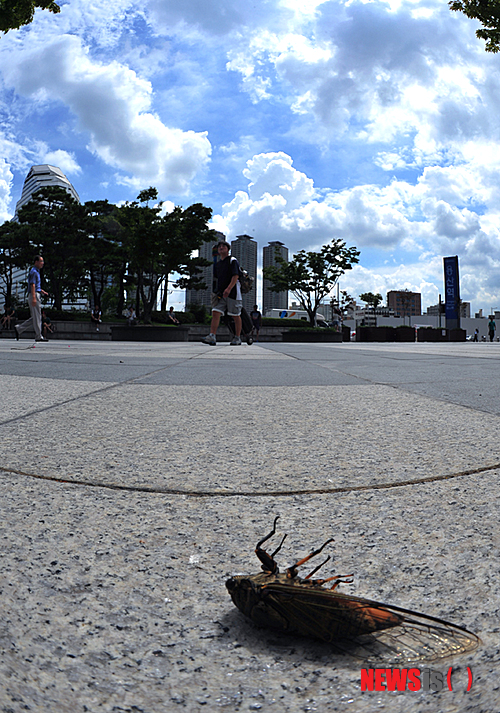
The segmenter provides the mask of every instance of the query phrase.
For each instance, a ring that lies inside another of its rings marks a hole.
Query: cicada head
[[[252,585],[251,577],[240,575],[236,575],[226,581],[226,586],[235,605],[242,613],[249,617],[250,617],[253,608],[259,599],[259,594]]]

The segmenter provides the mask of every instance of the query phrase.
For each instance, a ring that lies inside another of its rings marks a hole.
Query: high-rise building
[[[272,283],[269,280],[263,279],[263,293],[262,312],[264,316],[268,310],[275,309],[279,309],[284,310],[288,309],[288,291],[275,292],[270,289]],[[278,264],[277,259],[278,256],[288,262],[288,248],[282,243],[278,241],[271,241],[268,246],[263,248],[263,268],[270,267]]]
[[[256,304],[257,262],[257,244],[251,236],[245,235],[236,236],[236,240],[231,241],[231,255],[237,259],[241,268],[247,271],[250,277],[254,278],[253,286],[250,292],[242,295],[244,309],[248,312],[252,311],[254,304]]]
[[[50,187],[59,187],[64,188],[79,204],[80,200],[78,193],[63,172],[57,167],[46,165],[37,165],[31,167],[24,182],[21,198],[16,205],[14,220],[16,220],[20,209],[31,200],[34,194],[43,188]]]
[[[199,290],[187,289],[185,300],[186,309],[190,304],[197,305],[205,305],[211,311],[211,301],[213,277],[213,258],[214,260],[213,249],[219,240],[225,240],[224,234],[220,232],[216,232],[214,239],[207,242],[202,243],[199,249],[199,256],[209,261],[210,265],[201,269],[201,276],[206,287]]]

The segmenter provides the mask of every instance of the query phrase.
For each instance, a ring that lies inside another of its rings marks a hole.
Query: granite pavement
[[[262,344],[213,347],[192,343],[53,342],[46,344],[0,340],[0,510],[0,711],[146,711],[392,711],[500,711],[498,622],[500,565],[498,560],[500,399],[500,344]],[[472,653],[432,663],[431,668],[445,676],[452,666],[453,690],[360,692],[360,669],[365,665],[321,643],[257,628],[234,608],[224,585],[230,575],[259,571],[254,544],[270,530],[275,515],[280,515],[277,532],[289,535],[277,559],[285,567],[331,537],[329,572],[354,572],[354,581],[340,590],[450,620],[480,635],[481,645]],[[473,687],[467,692],[468,666],[473,674]]]

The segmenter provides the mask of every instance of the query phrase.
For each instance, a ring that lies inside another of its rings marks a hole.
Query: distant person
[[[137,319],[135,310],[133,306],[132,305],[129,309],[127,319],[127,325],[130,327],[135,326]]]
[[[180,321],[177,319],[175,315],[173,306],[171,306],[168,313],[168,317],[169,321],[173,323],[173,324],[180,325]]]
[[[473,342],[478,342],[479,340],[479,332],[478,328],[476,328],[474,334]]]
[[[102,320],[102,313],[100,308],[99,305],[95,305],[94,308],[91,313],[91,322],[96,325],[96,331],[100,331],[99,328],[99,324],[101,324]]]
[[[49,333],[53,334],[54,330],[52,323],[50,319],[46,314],[45,310],[42,310],[42,326],[43,336],[47,338],[47,334]]]
[[[14,308],[11,306],[5,306],[5,312],[1,320],[1,325],[2,329],[8,330],[12,329],[12,323],[15,321],[16,315]]]
[[[256,337],[255,341],[259,341],[258,340],[259,333],[262,325],[262,314],[258,309],[258,305],[254,305],[253,309],[250,314],[252,322],[252,332]]]
[[[41,289],[41,279],[40,272],[44,264],[44,259],[41,255],[37,255],[34,260],[34,265],[29,272],[28,281],[30,318],[22,323],[14,326],[16,338],[19,341],[20,334],[27,329],[33,328],[35,333],[35,341],[40,342],[44,342],[49,341],[41,333],[42,324],[41,315],[41,296],[48,296],[48,293]]]
[[[493,317],[491,317],[489,322],[488,325],[488,329],[490,342],[493,342],[494,337],[496,329],[496,325]]]

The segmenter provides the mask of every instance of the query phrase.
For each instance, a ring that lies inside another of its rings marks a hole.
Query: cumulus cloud
[[[81,173],[81,168],[75,158],[74,154],[68,152],[63,150],[57,150],[53,151],[49,151],[42,157],[42,162],[51,165],[59,167],[64,173],[68,175]]]
[[[11,189],[13,177],[13,174],[8,164],[4,159],[0,159],[0,221],[4,222],[11,219],[12,215],[9,209],[9,206],[11,198]]]
[[[115,61],[106,64],[93,62],[77,37],[66,35],[29,51],[25,50],[4,72],[5,80],[19,93],[32,98],[38,103],[58,102],[67,105],[76,117],[79,130],[90,136],[88,148],[107,164],[123,172],[122,181],[140,188],[147,182],[156,185],[160,190],[182,195],[189,190],[190,183],[206,164],[212,149],[205,132],[184,131],[167,126],[150,110],[152,99],[152,88],[149,82],[138,77],[135,72]]]

